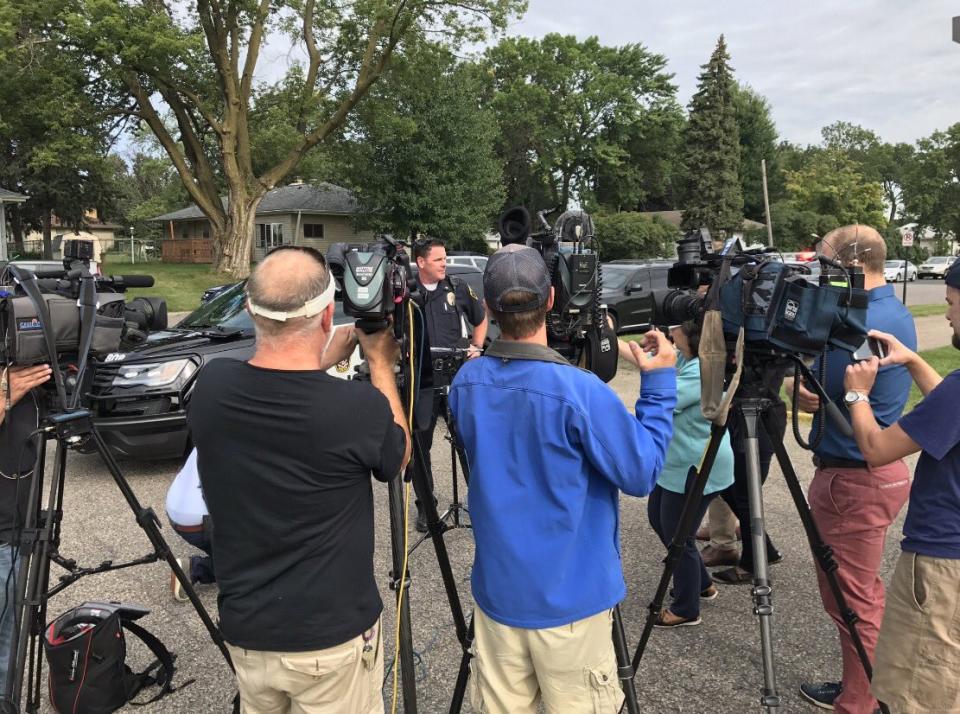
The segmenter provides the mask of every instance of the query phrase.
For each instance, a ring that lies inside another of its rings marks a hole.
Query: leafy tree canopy
[[[176,169],[187,192],[212,223],[216,267],[242,277],[249,271],[253,218],[262,196],[294,172],[311,150],[337,131],[372,86],[387,73],[395,55],[412,50],[432,36],[452,46],[483,40],[490,29],[502,29],[510,17],[526,8],[523,0],[470,0],[461,3],[442,0],[364,0],[346,3],[328,3],[315,0],[198,0],[187,9],[154,0],[75,0],[64,31],[64,42],[95,65],[91,74],[102,85],[116,88],[125,97],[113,110],[141,120],[154,132]],[[304,67],[293,70],[276,90],[295,100],[290,107],[274,109],[285,117],[274,142],[258,141],[253,134],[258,125],[250,116],[256,98],[270,105],[270,87],[256,90],[254,79],[265,38],[281,32],[308,57]],[[165,110],[174,118],[173,131],[164,122]],[[219,200],[225,187],[227,208]]]
[[[666,69],[666,59],[638,44],[610,47],[602,45],[595,36],[582,41],[573,36],[550,34],[541,39],[506,38],[486,53],[486,62],[492,85],[492,104],[501,130],[497,150],[504,164],[507,202],[540,208],[550,206],[565,209],[573,197],[585,198],[593,185],[592,177],[602,170],[621,170],[632,157],[624,141],[646,130],[652,134],[676,121],[675,88]],[[640,188],[635,188],[628,200],[639,200]],[[639,187],[636,175],[631,179]]]
[[[676,228],[668,224],[658,217],[652,219],[635,212],[619,212],[617,213],[599,213],[594,216],[596,235],[601,248],[602,259],[605,261],[628,258],[645,258],[669,256],[673,254],[678,233]]]
[[[401,235],[429,234],[446,239],[452,248],[486,250],[484,239],[504,201],[501,164],[493,151],[498,128],[491,110],[478,104],[482,81],[475,65],[457,65],[452,56],[441,48],[424,48],[418,55],[401,58],[390,77],[378,86],[356,113],[339,152],[345,173],[365,208],[364,224]]]

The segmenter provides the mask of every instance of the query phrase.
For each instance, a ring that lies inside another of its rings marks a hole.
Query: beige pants
[[[960,560],[932,558],[905,552],[900,555],[886,598],[886,605],[875,653],[874,674],[871,690],[875,697],[889,706],[893,714],[912,714],[960,711]]]
[[[717,548],[726,549],[736,548],[738,544],[736,534],[737,518],[723,498],[717,497],[710,502],[708,509],[709,521],[710,544]]]
[[[384,670],[382,640],[379,620],[371,630],[345,643],[327,649],[305,652],[272,652],[247,650],[227,644],[235,666],[243,714],[383,714],[384,707],[381,689]]]
[[[471,702],[475,712],[483,714],[535,714],[541,701],[547,714],[616,714],[624,699],[617,676],[617,667],[612,641],[612,611],[606,611],[564,626],[535,630],[510,627],[494,621],[477,608],[475,612],[475,656],[472,663]]]

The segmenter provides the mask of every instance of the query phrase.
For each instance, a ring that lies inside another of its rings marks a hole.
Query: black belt
[[[813,459],[815,465],[819,468],[835,468],[858,469],[868,469],[869,465],[865,461],[826,456],[826,457],[815,455]]]

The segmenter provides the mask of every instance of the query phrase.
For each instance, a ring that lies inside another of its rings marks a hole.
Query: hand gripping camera
[[[546,318],[549,346],[572,362],[588,368],[605,381],[610,381],[616,373],[618,356],[616,337],[606,323],[600,303],[600,292],[602,276],[598,252],[594,245],[593,221],[587,212],[577,210],[565,211],[551,227],[545,216],[549,211],[537,212],[541,231],[532,234],[529,211],[521,206],[505,211],[498,221],[502,245],[520,243],[535,248],[542,256],[549,271],[554,292],[554,303]]]

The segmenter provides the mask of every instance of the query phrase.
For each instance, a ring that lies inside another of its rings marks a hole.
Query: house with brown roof
[[[361,210],[353,193],[349,189],[325,182],[310,184],[299,182],[271,190],[264,196],[256,213],[251,254],[251,261],[258,261],[272,248],[281,245],[298,245],[314,247],[324,254],[331,243],[338,242],[365,242],[373,240],[373,232],[354,228],[353,219]],[[193,206],[159,216],[150,220],[163,223],[165,239],[161,245],[164,262],[204,263],[212,261],[212,232],[210,222],[197,206]],[[226,198],[222,198],[223,203],[226,208]]]

